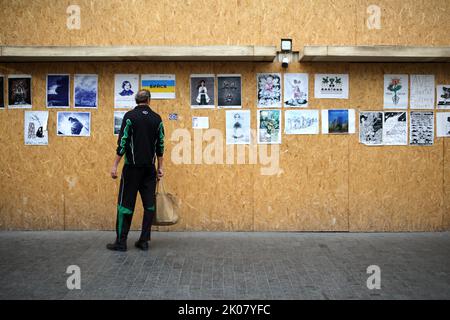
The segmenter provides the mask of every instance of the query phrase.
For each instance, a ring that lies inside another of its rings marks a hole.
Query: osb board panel
[[[358,0],[359,5],[357,12],[357,45],[397,45],[446,46],[450,45],[450,41],[447,30],[450,30],[450,22],[447,18],[450,12],[450,2],[438,0],[412,0],[398,1],[380,0],[375,2],[370,0]],[[381,11],[381,22],[380,29],[368,29],[366,21],[368,17],[367,8],[374,4],[379,6]]]
[[[351,231],[380,231],[397,230],[402,231],[441,230],[444,211],[443,172],[444,161],[443,156],[444,147],[442,139],[436,139],[434,145],[430,147],[398,146],[366,147],[358,143],[358,137],[356,134],[351,140],[349,151],[350,210],[349,217]],[[448,64],[352,64],[350,70],[350,88],[354,93],[351,97],[349,103],[359,110],[383,110],[383,88],[384,74],[394,73],[417,74],[435,74],[436,84],[448,82]]]
[[[75,3],[81,8],[81,30],[69,30],[66,25],[68,15],[65,10],[73,2],[66,0],[59,1],[43,0],[0,0],[0,19],[2,23],[0,34],[0,43],[6,45],[213,45],[239,45],[243,44],[264,45],[279,45],[281,37],[292,37],[295,49],[299,49],[304,45],[358,45],[391,44],[414,45],[450,45],[446,32],[450,27],[450,23],[447,18],[450,8],[449,1],[434,0],[376,1],[382,12],[382,24],[380,30],[368,30],[366,22],[368,16],[367,7],[373,3],[368,0],[241,0],[135,0],[131,1],[111,0],[80,0]]]

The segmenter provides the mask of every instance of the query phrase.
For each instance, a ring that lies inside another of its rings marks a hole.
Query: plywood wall
[[[175,165],[169,158],[176,141],[168,141],[175,128],[186,128],[196,140],[191,125],[191,116],[209,116],[211,128],[225,130],[225,110],[191,110],[189,106],[189,74],[194,73],[241,73],[243,78],[243,108],[251,110],[251,127],[256,128],[256,72],[284,72],[279,63],[42,63],[0,64],[0,74],[33,74],[33,110],[45,110],[45,78],[47,73],[97,73],[99,77],[99,110],[92,110],[92,134],[90,138],[56,137],[56,110],[49,110],[49,146],[23,146],[23,110],[0,110],[1,143],[0,162],[0,229],[113,229],[118,183],[109,177],[109,170],[114,157],[116,138],[113,134],[113,81],[115,73],[173,73],[177,76],[176,100],[154,101],[152,106],[165,120],[167,136],[166,185],[182,201],[180,224],[163,230],[320,230],[347,231],[449,230],[450,226],[450,141],[439,138],[432,147],[368,147],[358,144],[358,135],[340,136],[283,136],[280,148],[280,173],[272,176],[261,175],[261,164],[210,164]],[[278,45],[281,37],[292,37],[296,50],[305,44],[369,44],[450,45],[446,30],[450,30],[449,1],[376,1],[382,10],[382,29],[368,31],[366,23],[368,1],[300,0],[154,1],[78,0],[82,13],[81,30],[67,30],[65,9],[72,1],[54,1],[0,0],[2,27],[0,34],[0,44],[9,45],[191,45],[236,44]],[[450,83],[450,64],[407,64],[291,63],[288,72],[306,72],[310,74],[310,109],[353,108],[360,110],[383,110],[383,73],[435,74],[437,83]],[[313,73],[350,73],[350,96],[348,100],[316,100],[313,96]],[[133,227],[139,228],[142,211],[138,208]],[[168,113],[179,113],[179,121],[168,121]]]

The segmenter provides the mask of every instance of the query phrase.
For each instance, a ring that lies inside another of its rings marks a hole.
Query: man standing
[[[137,105],[134,109],[127,112],[124,116],[118,139],[117,155],[111,170],[111,177],[116,180],[118,165],[122,157],[126,157],[122,173],[118,197],[116,229],[116,242],[107,245],[107,249],[118,251],[127,251],[127,236],[130,229],[138,190],[143,203],[144,211],[141,236],[134,246],[143,250],[148,250],[148,246],[155,207],[155,195],[156,181],[163,177],[164,130],[162,118],[149,107],[151,96],[149,90],[140,90],[135,97]],[[155,167],[155,157],[158,162],[158,171]]]

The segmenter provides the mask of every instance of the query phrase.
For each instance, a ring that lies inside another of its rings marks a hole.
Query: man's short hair
[[[149,102],[151,98],[151,94],[149,90],[143,89],[145,90],[139,90],[135,97],[135,100],[137,104]]]

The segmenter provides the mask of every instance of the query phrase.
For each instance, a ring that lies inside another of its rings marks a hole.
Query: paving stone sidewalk
[[[128,243],[129,249],[126,253],[106,251],[105,245],[115,238],[115,233],[102,231],[76,232],[69,231],[21,232],[2,231],[0,237],[0,299],[348,299],[450,299],[450,232],[430,233],[250,233],[188,232],[154,232],[149,252],[141,252],[132,245],[140,233],[131,232]],[[78,265],[81,270],[81,290],[68,290],[66,268],[70,265]],[[366,283],[369,276],[366,272],[369,265],[378,265],[381,271],[381,290],[368,290]]]

